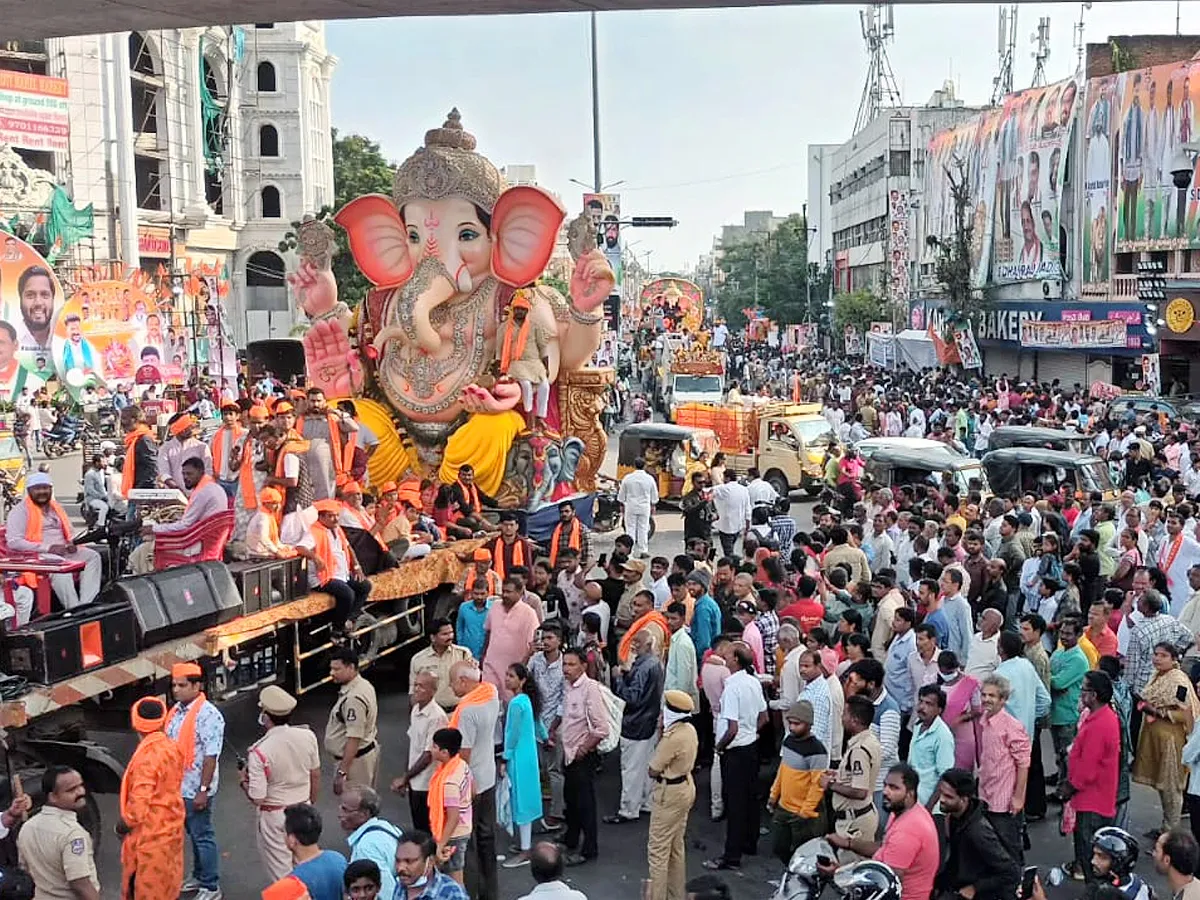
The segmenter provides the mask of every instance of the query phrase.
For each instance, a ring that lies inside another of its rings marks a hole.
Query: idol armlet
[[[580,324],[589,326],[597,324],[605,320],[605,314],[602,312],[592,315],[586,314],[579,311],[572,302],[568,304],[569,312],[572,319]]]

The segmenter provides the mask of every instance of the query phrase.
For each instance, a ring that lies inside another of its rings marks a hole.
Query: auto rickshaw
[[[645,461],[645,470],[657,480],[660,498],[664,502],[678,502],[687,488],[687,482],[692,472],[702,468],[701,454],[705,454],[709,460],[719,449],[719,440],[712,430],[659,423],[640,423],[629,426],[621,433],[618,446],[617,473],[618,481],[634,469],[634,460],[641,456]]]
[[[990,436],[987,450],[997,450],[1013,447],[1039,448],[1085,454],[1091,450],[1091,441],[1087,436],[1063,429],[1031,426],[1002,426],[995,429]]]
[[[896,487],[907,485],[927,484],[940,486],[947,482],[952,483],[964,497],[970,490],[979,490],[984,499],[990,498],[992,490],[987,473],[978,460],[958,454],[948,447],[935,448],[882,447],[875,450],[867,461],[864,469],[863,480],[869,479],[875,487]]]
[[[1027,447],[1012,447],[989,452],[983,458],[982,462],[993,490],[997,495],[1010,496],[1032,493],[1037,497],[1043,496],[1047,487],[1057,491],[1063,484],[1068,485],[1078,497],[1083,492],[1101,492],[1106,502],[1116,500],[1120,493],[1113,483],[1106,462],[1094,455]]]

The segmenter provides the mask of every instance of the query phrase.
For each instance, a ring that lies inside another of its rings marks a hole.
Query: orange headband
[[[198,678],[203,676],[203,672],[201,668],[197,663],[191,662],[179,663],[172,666],[171,671],[172,678]]]
[[[146,697],[134,702],[130,712],[132,727],[139,733],[145,734],[160,730],[165,726],[167,710],[165,705],[160,699],[152,697]],[[138,711],[138,707],[147,702],[155,704],[158,711],[157,717],[152,718],[142,716]]]
[[[197,421],[194,417],[189,414],[185,414],[175,421],[170,427],[170,432],[172,436],[178,436],[188,429],[196,425]]]

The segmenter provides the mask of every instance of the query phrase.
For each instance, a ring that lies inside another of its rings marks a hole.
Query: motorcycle
[[[827,886],[831,885],[840,900],[900,900],[900,881],[891,868],[883,863],[867,859],[837,869],[831,878],[822,873],[821,868],[836,864],[836,852],[825,838],[814,838],[804,843],[794,851],[772,900],[817,900]]]
[[[63,414],[51,429],[42,435],[42,451],[51,459],[82,448],[82,442],[85,435],[91,432],[92,427],[81,418],[67,414]]]

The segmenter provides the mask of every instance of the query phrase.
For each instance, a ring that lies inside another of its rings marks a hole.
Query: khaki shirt
[[[341,757],[348,739],[359,738],[359,750],[377,740],[377,716],[378,708],[374,686],[360,674],[341,687],[337,701],[331,711],[325,733],[324,745],[326,750],[337,758]]]
[[[36,886],[34,900],[75,900],[76,896],[69,883],[87,877],[99,893],[100,886],[94,861],[92,842],[88,833],[79,822],[75,812],[46,805],[21,828],[17,840],[20,866],[30,874]]]
[[[686,722],[678,722],[663,732],[648,767],[658,772],[660,778],[669,779],[691,775],[698,751],[698,737],[694,727]]]
[[[311,793],[310,773],[321,768],[317,738],[310,728],[287,725],[277,725],[269,729],[265,736],[251,746],[247,758],[247,796],[259,807],[285,807],[293,804],[309,802]]]
[[[878,775],[882,757],[882,745],[869,728],[850,738],[837,770],[837,782],[845,786],[863,789],[867,792],[864,799],[852,799],[830,790],[832,806],[835,811],[856,810],[872,805],[874,788]]]
[[[424,649],[414,655],[410,663],[409,684],[411,689],[418,674],[424,672],[432,673],[438,681],[434,699],[444,710],[453,710],[459,702],[450,685],[450,670],[455,663],[474,660],[470,650],[460,645],[452,644],[439,656],[431,646]]]

